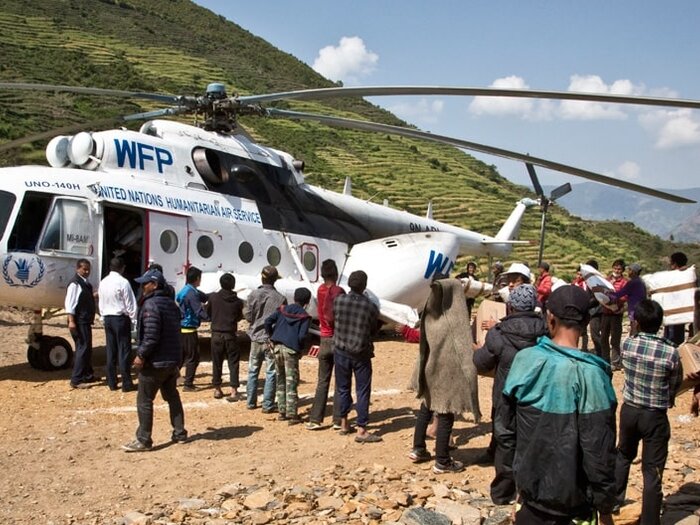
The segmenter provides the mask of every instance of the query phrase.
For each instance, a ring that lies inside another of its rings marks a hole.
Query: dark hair
[[[545,271],[549,271],[550,267],[550,265],[546,262],[542,261],[538,266],[538,268],[540,268],[544,270]]]
[[[110,260],[110,271],[113,271],[120,272],[124,269],[125,265],[123,259],[122,259],[118,257],[115,257]]]
[[[585,264],[592,267],[597,270],[599,269],[599,266],[597,260],[593,259],[589,259]]]
[[[613,261],[612,265],[613,267],[619,265],[623,267],[624,269],[626,266],[626,265],[623,259],[617,259]]]
[[[640,331],[654,334],[658,332],[662,324],[664,311],[658,302],[648,299],[642,299],[637,305],[634,310],[634,319],[637,323]]]
[[[306,305],[310,303],[311,297],[311,292],[307,288],[301,287],[295,290],[294,295],[294,302],[300,305]]]
[[[368,278],[366,273],[362,270],[358,270],[351,273],[348,279],[348,285],[354,293],[362,294],[366,288]]]
[[[476,271],[477,267],[477,264],[473,261],[469,261],[466,266],[467,270],[470,266],[473,267]]]
[[[327,259],[322,262],[321,267],[321,277],[325,280],[332,280],[337,281],[338,277],[338,269],[336,264],[333,259]]]
[[[160,264],[155,262],[151,262],[149,265],[148,269],[151,270],[151,269],[161,271],[159,272],[163,273],[163,268]]]
[[[200,269],[194,266],[192,266],[187,270],[186,279],[187,284],[191,284],[197,281],[197,280],[201,278],[202,272]]]
[[[88,259],[82,258],[76,262],[76,268],[78,268],[82,266],[86,266],[90,267],[91,266],[91,262]]]
[[[222,289],[226,290],[231,291],[235,286],[236,281],[234,276],[229,273],[224,273],[220,278],[219,282]]]
[[[686,255],[682,252],[673,252],[670,257],[670,262],[678,267],[683,267],[687,265],[688,259]]]

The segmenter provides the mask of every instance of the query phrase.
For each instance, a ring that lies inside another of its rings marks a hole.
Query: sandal
[[[355,442],[360,443],[371,443],[380,442],[384,440],[379,436],[375,434],[367,434],[363,436],[357,435],[355,438]]]

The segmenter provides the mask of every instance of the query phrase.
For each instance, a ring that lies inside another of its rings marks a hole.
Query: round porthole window
[[[303,265],[307,271],[312,271],[316,268],[316,264],[317,260],[315,254],[310,251],[306,251],[303,256]]]
[[[239,258],[242,262],[247,263],[251,262],[254,256],[254,251],[252,246],[249,242],[243,241],[239,246],[238,252]]]
[[[197,241],[196,247],[199,255],[204,258],[209,258],[213,253],[214,249],[214,245],[213,241],[210,237],[206,236],[201,236]]]
[[[267,260],[270,265],[274,266],[278,266],[281,261],[281,254],[279,249],[275,246],[270,246],[267,251]]]
[[[168,254],[171,254],[177,251],[179,244],[177,235],[174,231],[170,230],[166,230],[161,233],[160,238],[160,246],[163,251]]]

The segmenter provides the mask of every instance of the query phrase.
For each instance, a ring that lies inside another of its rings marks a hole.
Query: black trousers
[[[230,382],[230,386],[234,391],[238,389],[240,385],[239,375],[240,359],[240,351],[237,345],[236,334],[227,332],[212,332],[211,341],[212,375],[212,385],[219,388],[222,384],[222,374],[224,357],[226,358],[229,370]]]
[[[329,392],[331,379],[334,367],[334,356],[332,342],[333,337],[322,337],[320,340],[320,347],[318,357],[318,374],[316,390],[312,406],[309,415],[309,422],[322,423],[325,415]],[[334,395],[333,410],[333,422],[338,423],[340,419],[339,408],[337,401]]]
[[[596,356],[602,357],[601,330],[602,319],[602,315],[597,315],[592,317],[589,323],[590,337],[593,343],[593,351]]]
[[[94,371],[92,365],[92,325],[87,323],[76,323],[76,329],[70,331],[72,337],[75,345],[74,363],[71,378],[71,384],[76,385],[82,383],[89,382],[94,379]]]
[[[601,344],[602,358],[613,366],[620,366],[620,347],[622,332],[622,315],[602,315],[601,328]]]
[[[200,356],[198,342],[198,335],[196,331],[193,332],[181,333],[181,337],[183,353],[183,363],[185,370],[184,382],[185,386],[193,386],[196,372],[200,360]]]
[[[524,502],[521,507],[517,512],[515,516],[515,525],[573,525],[573,521],[577,517],[571,516],[564,516],[551,514],[531,506]],[[587,521],[591,521],[589,517]]]
[[[169,405],[170,420],[173,429],[172,440],[183,439],[187,437],[187,432],[184,426],[184,412],[179,393],[176,386],[176,382],[180,372],[176,366],[165,368],[156,368],[148,366],[142,369],[139,375],[137,398],[137,409],[139,424],[136,434],[136,438],[145,445],[150,447],[152,443],[153,409],[153,402],[159,390],[163,398]]]
[[[445,414],[438,413],[434,415],[437,419],[437,431],[435,441],[435,457],[436,463],[445,464],[449,464],[451,460],[449,452],[449,444],[455,416],[451,413]],[[423,402],[420,407],[415,425],[413,447],[415,449],[426,450],[426,433],[434,412],[427,408],[426,404]]]
[[[615,470],[617,500],[620,505],[624,502],[630,467],[637,454],[639,442],[642,441],[642,459],[641,464],[643,479],[642,511],[640,518],[640,525],[659,525],[663,497],[662,486],[662,476],[668,452],[668,442],[670,438],[670,427],[666,411],[662,410],[653,410],[637,407],[624,403],[620,413],[619,436]]]
[[[121,373],[122,381],[122,389],[127,390],[133,387],[131,375],[131,322],[130,318],[126,316],[104,316],[104,323],[106,339],[106,368],[107,372],[106,377],[108,386],[112,389],[117,389],[117,369]]]

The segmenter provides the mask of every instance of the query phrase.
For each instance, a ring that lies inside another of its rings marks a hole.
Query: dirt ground
[[[136,426],[135,393],[111,392],[103,382],[83,391],[69,389],[69,371],[45,372],[34,370],[26,363],[26,322],[22,313],[4,311],[0,313],[0,444],[0,523],[92,523],[96,516],[116,518],[136,509],[142,511],[183,498],[208,498],[224,485],[249,477],[256,468],[283,484],[305,483],[314,471],[330,468],[337,464],[364,466],[380,464],[399,469],[414,468],[406,457],[411,445],[416,399],[406,389],[417,351],[417,345],[385,340],[376,345],[370,427],[385,439],[379,444],[359,444],[329,428],[313,432],[277,421],[276,415],[246,410],[245,403],[214,399],[210,384],[211,364],[206,354],[197,375],[198,392],[182,394],[191,441],[184,445],[171,445],[167,406],[158,399],[154,427],[154,451],[141,454],[125,454],[119,446],[133,439]],[[473,464],[485,451],[488,443],[491,379],[479,378],[481,411],[485,415],[480,425],[460,418],[454,428],[459,449],[453,454],[469,466],[464,473],[451,475],[487,495],[493,467]],[[685,393],[671,412],[673,443],[686,443],[685,450],[696,455],[699,420],[682,417],[688,410],[691,394]],[[300,411],[304,416],[309,408],[316,380],[316,359],[305,357],[301,360]],[[96,372],[104,377],[104,334],[97,325],[94,334]],[[43,333],[69,338],[63,317],[46,322]],[[615,374],[614,382],[619,394],[623,376]],[[676,489],[678,478],[667,482],[667,492]],[[242,361],[241,380],[247,375],[247,363]]]

